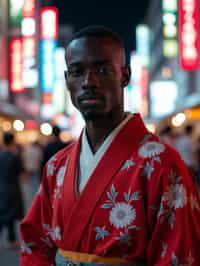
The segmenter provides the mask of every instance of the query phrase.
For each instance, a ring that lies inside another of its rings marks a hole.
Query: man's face
[[[75,106],[82,114],[85,120],[91,120],[108,115],[113,112],[120,113],[123,109],[123,87],[128,84],[129,76],[129,71],[124,66],[124,50],[120,47],[109,38],[103,38],[85,37],[79,39],[73,40],[67,48],[66,57],[67,66],[68,70],[66,76],[67,86],[70,92],[72,101]]]

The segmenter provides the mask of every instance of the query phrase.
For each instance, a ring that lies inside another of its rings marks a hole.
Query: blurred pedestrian
[[[29,144],[24,147],[23,156],[23,160],[26,173],[28,181],[29,192],[30,192],[28,196],[29,196],[29,201],[31,202],[35,194],[38,189],[40,181],[40,170],[42,158],[42,148],[39,142],[37,141],[34,142]]]
[[[3,147],[0,151],[0,170],[1,168],[0,175],[0,232],[3,228],[7,228],[7,237],[9,244],[9,246],[14,248],[20,245],[17,240],[16,230],[15,226],[17,220],[22,220],[24,213],[24,207],[20,185],[20,175],[23,170],[22,162],[20,157],[17,151],[17,147],[15,143],[14,136],[12,133],[4,133],[3,138]]]
[[[189,124],[185,126],[183,133],[178,136],[175,143],[175,147],[178,151],[188,167],[194,175],[195,171],[195,165],[194,150],[193,137],[194,129],[193,125]]]
[[[195,167],[196,173],[195,177],[196,175],[196,180],[200,190],[200,136],[198,136],[198,137],[195,144]]]
[[[101,265],[146,265],[150,266],[183,265],[200,266],[199,250],[200,230],[199,224],[200,218],[200,201],[197,191],[186,166],[174,149],[160,141],[158,137],[147,130],[139,114],[124,113],[123,89],[128,85],[130,78],[130,68],[126,65],[124,47],[120,38],[109,29],[101,26],[90,26],[76,33],[66,49],[67,72],[65,74],[67,86],[73,103],[83,116],[86,124],[77,142],[66,147],[52,157],[45,166],[41,186],[31,208],[21,224],[22,249],[21,258],[21,266],[32,265],[80,265],[84,266]]]
[[[60,136],[61,131],[59,127],[56,125],[54,125],[52,129],[52,135],[51,135],[49,140],[45,146],[43,148],[42,165],[42,169],[46,163],[53,155],[66,146],[66,144],[65,143],[61,141]]]
[[[173,147],[174,147],[175,143],[175,139],[171,126],[167,126],[165,127],[161,130],[160,135],[159,133],[161,139],[167,144]]]

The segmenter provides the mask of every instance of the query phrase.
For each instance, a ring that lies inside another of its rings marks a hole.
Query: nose
[[[98,87],[99,83],[99,80],[94,70],[90,69],[87,69],[84,74],[82,84],[82,86],[83,90],[84,88],[86,89],[94,87],[94,88]]]

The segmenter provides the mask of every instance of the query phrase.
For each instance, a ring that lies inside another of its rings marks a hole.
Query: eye
[[[83,75],[84,71],[85,70],[81,67],[71,67],[73,68],[69,68],[68,71],[69,76],[74,77],[78,77],[82,75]]]
[[[106,65],[100,65],[96,66],[96,73],[99,74],[103,75],[107,75],[112,73],[112,70],[110,66]]]

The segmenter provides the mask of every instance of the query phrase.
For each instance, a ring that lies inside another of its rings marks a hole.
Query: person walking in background
[[[167,126],[165,127],[161,130],[160,135],[159,133],[161,139],[167,144],[173,147],[174,147],[175,143],[175,137],[173,133],[172,128],[171,126]]]
[[[28,196],[27,202],[29,207],[35,194],[38,189],[40,181],[40,175],[42,156],[42,148],[40,144],[36,141],[34,142],[29,144],[24,147],[23,156],[23,160],[26,173],[28,182],[28,190],[29,192],[27,196]]]
[[[193,174],[195,173],[194,168],[195,170],[195,163],[194,152],[193,135],[194,129],[193,125],[188,125],[186,126],[185,126],[183,134],[180,134],[177,138],[175,143],[175,147],[178,151],[180,154],[182,158]]]
[[[12,133],[4,133],[3,138],[3,147],[0,151],[0,212],[0,232],[5,227],[7,231],[9,245],[11,248],[15,248],[19,246],[17,239],[15,224],[17,220],[22,220],[24,213],[24,207],[20,185],[20,175],[23,170],[22,162],[20,156],[17,151],[17,147],[15,143],[14,136]]]
[[[197,183],[199,187],[200,190],[200,136],[198,136],[195,143],[195,151],[194,149],[195,157],[195,169],[196,175],[195,173]]]
[[[78,140],[53,156],[46,164],[44,168],[41,186],[31,208],[22,222],[20,227],[22,243],[21,248],[21,266],[52,265],[80,265],[84,266],[103,265],[143,265],[152,266],[185,265],[200,266],[199,250],[200,236],[200,199],[188,169],[179,155],[172,147],[161,142],[158,137],[149,132],[145,126],[140,115],[124,112],[124,88],[128,85],[130,78],[130,70],[125,61],[125,51],[123,43],[119,37],[109,29],[102,26],[90,26],[76,33],[66,49],[67,72],[65,72],[66,82],[74,105],[81,112],[86,124]]]
[[[54,125],[52,129],[52,136],[51,134],[50,139],[47,143],[43,148],[42,165],[41,163],[42,170],[46,163],[53,155],[66,146],[66,144],[61,141],[60,136],[60,132],[61,132],[60,128],[56,125]]]

